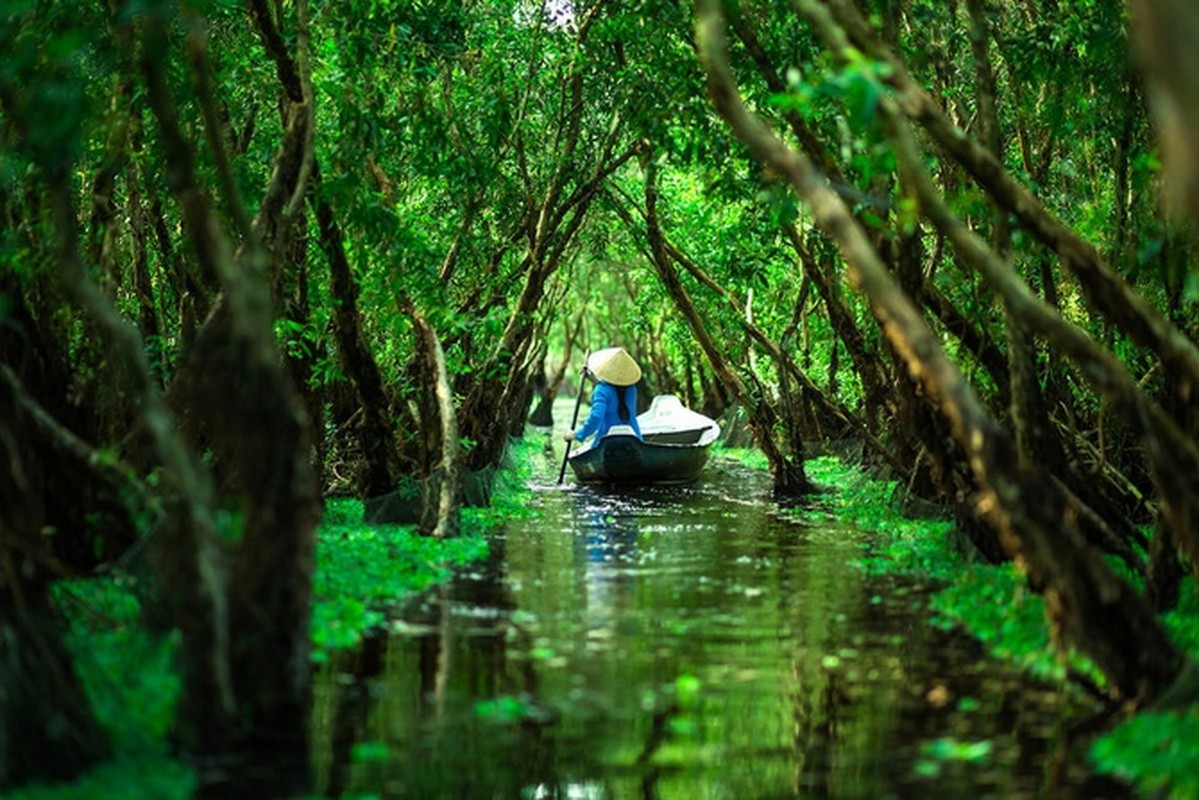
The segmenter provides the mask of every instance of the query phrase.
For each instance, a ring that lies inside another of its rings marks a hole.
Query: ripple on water
[[[871,578],[855,567],[871,537],[777,509],[765,475],[718,458],[692,487],[613,489],[555,483],[557,464],[533,479],[535,515],[506,523],[487,560],[397,618],[374,670],[358,670],[371,701],[350,707],[334,689],[319,693],[316,738],[326,781],[391,797],[870,797],[1035,797],[1052,788],[1056,796],[1120,796],[1119,790],[1089,780],[1078,759],[1067,757],[1066,726],[1086,711],[988,659],[972,641],[928,625],[927,587],[906,580]],[[360,741],[385,743],[385,759],[367,762],[337,757],[336,730]],[[342,662],[330,670],[354,671]]]

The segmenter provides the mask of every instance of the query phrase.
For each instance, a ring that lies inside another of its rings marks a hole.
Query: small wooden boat
[[[686,483],[695,479],[707,462],[710,446],[719,436],[720,428],[716,421],[685,408],[676,396],[661,395],[654,398],[649,410],[637,417],[643,439],[638,439],[629,425],[613,426],[599,442],[572,455],[568,460],[577,479],[582,482],[651,483]]]

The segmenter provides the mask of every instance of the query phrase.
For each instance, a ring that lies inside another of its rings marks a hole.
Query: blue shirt
[[[625,404],[628,411],[628,420],[622,420],[619,413],[620,403],[618,388],[611,384],[601,380],[597,384],[592,394],[589,414],[585,422],[574,434],[577,441],[582,442],[593,434],[597,432],[597,441],[604,436],[613,425],[625,424],[631,426],[638,439],[642,438],[636,416],[637,398],[635,385],[623,387]]]

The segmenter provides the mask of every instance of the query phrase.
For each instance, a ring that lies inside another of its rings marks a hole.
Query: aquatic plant
[[[490,507],[462,509],[462,536],[442,540],[419,535],[415,526],[365,524],[361,501],[345,498],[329,500],[318,534],[313,614],[313,660],[323,662],[333,650],[356,646],[368,631],[386,622],[386,609],[450,577],[454,568],[485,557],[488,550],[485,534],[506,519],[531,513],[528,502],[531,493],[525,484],[541,444],[530,439],[511,440],[504,468],[496,473]]]
[[[486,539],[476,534],[442,540],[420,536],[414,526],[391,525],[373,526],[362,522],[362,502],[351,499],[331,500],[325,519],[318,531],[317,566],[313,589],[314,602],[312,628],[314,661],[323,662],[332,650],[356,646],[366,632],[386,621],[385,609],[449,577],[454,567],[482,557],[487,553]]]
[[[956,542],[952,523],[945,519],[906,519],[892,501],[899,488],[897,481],[878,480],[829,456],[808,461],[808,475],[827,489],[814,508],[797,513],[809,517],[817,515],[881,534],[863,555],[858,565],[869,574],[919,574],[942,586],[930,599],[933,625],[959,627],[982,642],[993,655],[1020,665],[1030,676],[1066,687],[1070,674],[1083,677],[1095,687],[1103,688],[1103,677],[1085,658],[1074,652],[1059,653],[1052,645],[1042,598],[1028,589],[1026,578],[1014,563],[991,565],[968,559]],[[1168,798],[1199,797],[1199,708],[1192,706],[1185,710],[1165,713],[1143,712],[1130,717],[1094,742],[1089,755],[1096,769],[1130,782],[1140,792]],[[1199,599],[1192,584],[1184,584],[1178,607],[1161,618],[1173,642],[1199,658]],[[924,753],[918,769],[929,775],[939,774],[946,764],[985,756],[984,748],[945,740]],[[1121,570],[1130,579],[1136,576]]]
[[[988,740],[965,742],[949,737],[943,737],[924,744],[921,748],[921,757],[915,768],[916,773],[922,777],[930,778],[938,777],[947,766],[955,764],[976,765],[988,763],[994,748],[993,743]]]

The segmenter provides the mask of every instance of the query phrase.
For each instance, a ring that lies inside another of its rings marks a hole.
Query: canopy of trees
[[[1136,708],[1178,692],[1190,672],[1156,619],[1199,574],[1199,278],[1194,262],[1199,202],[1197,11],[1181,0],[1129,2],[808,0],[736,3],[351,0],[73,2],[10,0],[0,12],[0,630],[0,787],[40,776],[70,776],[105,753],[59,642],[47,589],[54,580],[136,560],[153,579],[166,625],[183,632],[179,746],[199,757],[262,749],[303,764],[312,542],[323,496],[380,497],[407,480],[421,487],[423,532],[453,536],[468,483],[486,480],[538,400],[558,392],[588,348],[623,343],[644,365],[651,393],[674,392],[711,415],[738,413],[769,460],[780,497],[811,491],[802,463],[811,448],[852,441],[869,464],[901,478],[915,496],[950,507],[973,545],[990,560],[1016,559],[1047,599],[1057,633],[1095,661],[1110,699]]]

